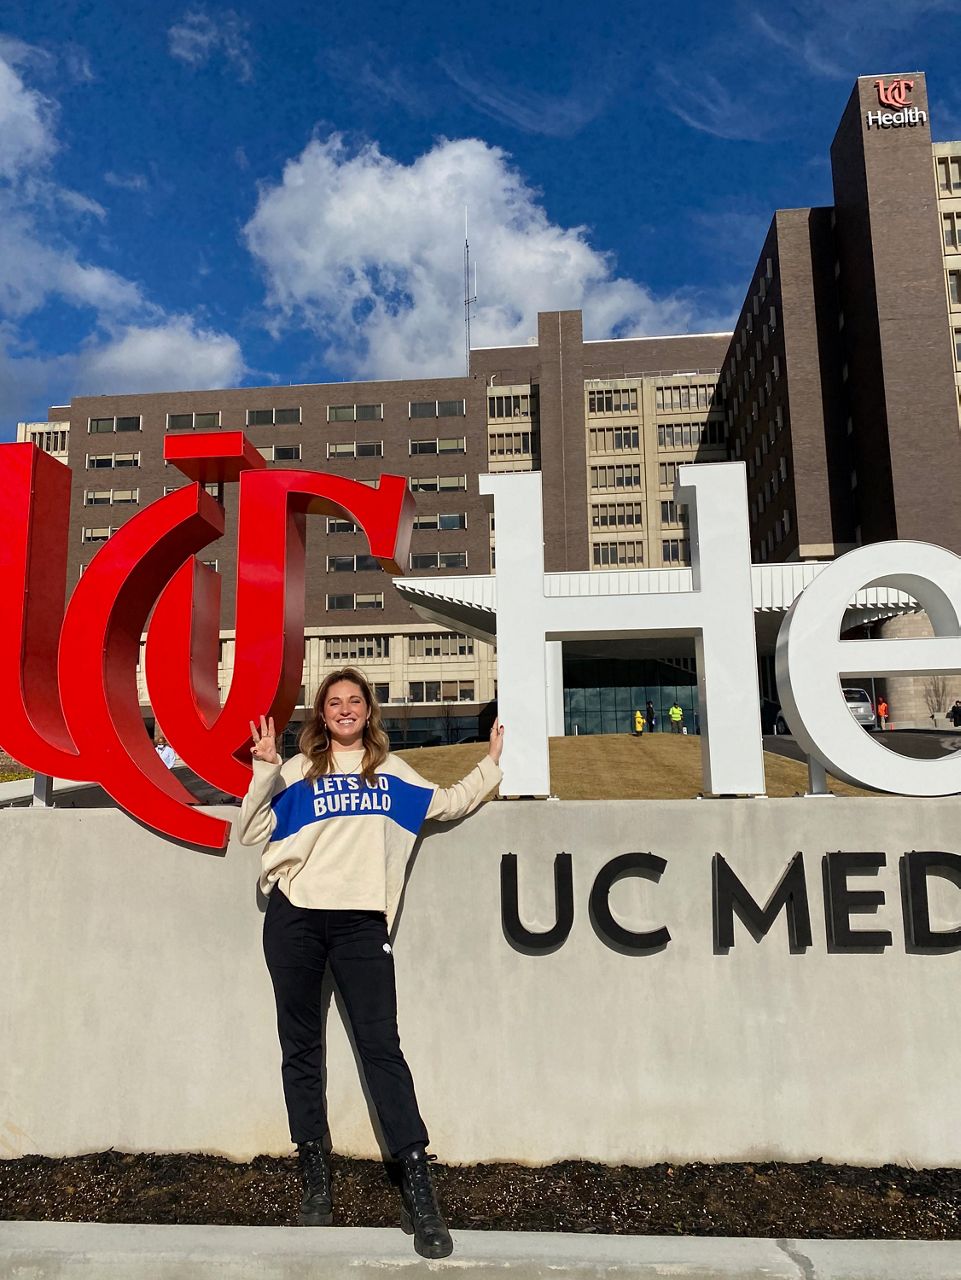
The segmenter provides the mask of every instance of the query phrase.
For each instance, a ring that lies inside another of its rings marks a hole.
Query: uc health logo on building
[[[866,125],[869,130],[873,128],[887,129],[923,125],[927,124],[927,113],[911,104],[911,96],[914,86],[914,80],[900,77],[888,80],[878,79],[874,83],[880,107],[895,108],[887,111],[866,112]]]

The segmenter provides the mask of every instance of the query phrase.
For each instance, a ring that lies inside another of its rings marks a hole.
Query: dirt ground
[[[937,1239],[961,1238],[961,1170],[866,1169],[822,1164],[734,1164],[634,1167],[568,1162],[540,1169],[508,1164],[435,1168],[435,1180],[451,1229],[548,1231],[621,1234],[844,1238],[849,1237]],[[295,1225],[301,1195],[296,1158],[258,1157],[246,1164],[204,1155],[121,1154],[113,1150],[69,1159],[29,1156],[0,1162],[0,1219],[62,1220],[119,1223],[250,1225]],[[334,1158],[335,1226],[397,1226],[397,1200],[383,1163]]]

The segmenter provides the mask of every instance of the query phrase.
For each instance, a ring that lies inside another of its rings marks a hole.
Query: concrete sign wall
[[[416,855],[395,939],[402,1039],[435,1149],[444,1161],[589,1159],[616,1162],[822,1158],[858,1164],[961,1165],[961,1023],[955,1007],[961,968],[958,938],[939,936],[961,925],[958,864],[917,855],[953,849],[959,807],[955,799],[824,799],[490,805],[463,825],[431,830]],[[261,949],[262,904],[257,895],[258,851],[231,844],[225,855],[178,847],[113,811],[6,810],[0,813],[0,851],[5,891],[0,901],[0,1156],[63,1155],[103,1149],[220,1152],[239,1159],[291,1151],[283,1105],[272,995]],[[329,1013],[328,1102],[336,1150],[375,1156],[377,1142],[335,999]],[[561,899],[561,927],[546,951],[535,935],[556,926],[555,871]]]

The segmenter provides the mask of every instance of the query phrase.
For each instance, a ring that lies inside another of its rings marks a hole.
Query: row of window
[[[494,395],[488,395],[488,420],[523,418],[528,418],[532,416],[532,407],[536,415],[537,403],[537,395],[522,394]]]
[[[47,430],[43,431],[31,431],[28,439],[44,452],[51,453],[62,453],[67,451],[68,445],[68,432],[64,430]]]
[[[409,486],[412,492],[428,492],[467,491],[469,478],[465,475],[457,476],[409,477]]]
[[[679,504],[673,499],[660,502],[661,525],[682,524],[687,524],[689,520],[689,513],[686,504]]]
[[[621,464],[606,466],[591,466],[590,471],[590,486],[592,490],[600,490],[618,488],[641,488],[641,465]]]
[[[417,530],[462,530],[467,528],[467,513],[434,513],[415,516],[413,528]],[[349,533],[353,534],[358,532],[358,526],[350,520],[332,517],[327,519],[326,530],[328,534],[335,533]]]
[[[360,609],[384,609],[384,592],[357,592],[355,593],[332,594],[326,595],[326,607],[328,611],[336,611]]]
[[[679,449],[684,448],[697,448],[703,445],[722,445],[726,442],[727,434],[725,423],[717,421],[709,421],[700,423],[659,424],[657,428],[658,447]]]
[[[642,510],[640,502],[592,503],[591,512],[592,527],[596,528],[619,527],[640,527],[642,523]]]
[[[666,539],[661,542],[663,564],[668,565],[678,563],[688,563],[690,559],[690,544],[689,539]]]
[[[620,541],[616,542],[597,542],[592,545],[593,566],[597,567],[642,565],[644,561],[643,543],[639,541]]]
[[[588,415],[602,415],[620,413],[636,413],[638,409],[638,391],[636,387],[622,388],[590,390],[588,394]]]
[[[961,230],[961,213],[950,212],[941,214],[942,223],[943,243],[946,249],[957,250],[961,244],[959,240],[959,230]]]
[[[245,423],[249,426],[280,425],[299,425],[302,420],[302,411],[300,406],[283,408],[247,409]],[[450,417],[466,415],[466,400],[434,400],[408,403],[408,418]],[[213,430],[221,427],[221,411],[168,413],[167,430]],[[384,420],[383,403],[371,404],[327,405],[327,422]],[[88,427],[89,431],[141,430],[140,417],[90,418]]]
[[[655,387],[655,411],[710,409],[714,404],[716,388],[713,383],[692,385],[677,385],[671,384]]]
[[[343,663],[390,658],[390,635],[352,635],[325,638],[325,663]],[[416,659],[423,659],[473,656],[475,643],[472,637],[456,633],[419,633],[406,635],[408,657]]]
[[[411,681],[408,686],[409,692],[408,701],[415,703],[461,702],[472,702],[475,698],[475,687],[473,681],[445,680],[447,681]]]
[[[595,454],[625,451],[639,451],[639,427],[635,425],[621,427],[592,427],[589,431],[589,446],[590,452]]]
[[[126,467],[139,467],[141,459],[140,452],[134,453],[114,453],[98,455],[86,455],[86,469],[108,469]]]
[[[789,509],[784,509],[781,516],[775,523],[773,527],[761,541],[752,548],[752,554],[755,559],[759,558],[762,562],[767,560],[772,553],[775,546],[780,544],[790,531],[792,526],[791,515]]]
[[[522,431],[518,432],[497,432],[488,434],[488,453],[490,457],[514,456],[519,455],[533,456],[535,452],[539,451],[539,434],[535,431]]]
[[[328,442],[326,447],[328,459],[347,458],[384,457],[384,441],[380,441],[362,441]],[[466,437],[458,438],[440,438],[413,440],[408,440],[409,456],[447,454],[466,454]]]

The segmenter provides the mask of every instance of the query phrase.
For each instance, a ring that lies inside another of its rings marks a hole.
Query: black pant
[[[264,952],[275,994],[279,1038],[282,1051],[282,1077],[292,1142],[296,1145],[325,1136],[327,1129],[321,1071],[323,1055],[322,981],[328,961],[346,1009],[368,1086],[390,1153],[395,1157],[417,1144],[427,1144],[428,1136],[418,1109],[413,1082],[399,1043],[393,957],[388,941],[385,914],[374,910],[327,910],[296,907],[276,884],[269,896],[264,925]]]

